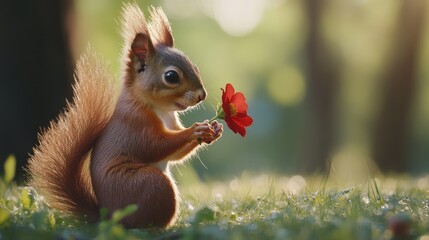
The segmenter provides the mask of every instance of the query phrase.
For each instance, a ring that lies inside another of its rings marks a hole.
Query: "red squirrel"
[[[178,113],[196,105],[206,98],[206,92],[198,69],[184,53],[174,48],[174,42],[170,24],[161,8],[150,8],[151,21],[147,23],[143,13],[136,4],[127,4],[123,6],[122,21],[122,33],[124,37],[122,87],[116,101],[116,93],[106,69],[94,54],[86,53],[77,64],[73,102],[69,103],[64,114],[60,115],[57,121],[51,122],[50,127],[39,136],[39,143],[29,161],[27,169],[30,176],[29,184],[39,191],[51,207],[76,215],[86,215],[92,219],[97,219],[100,208],[107,208],[110,214],[131,204],[136,204],[139,209],[121,221],[126,228],[154,227],[163,228],[173,225],[178,212],[178,192],[169,170],[169,164],[185,161],[199,148],[212,143],[222,136],[223,126],[217,121],[197,123],[188,128],[183,127],[178,117]]]

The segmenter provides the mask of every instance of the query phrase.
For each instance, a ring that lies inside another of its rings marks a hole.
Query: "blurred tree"
[[[384,91],[382,96],[381,109],[375,125],[374,137],[373,156],[382,171],[406,172],[407,168],[407,162],[410,157],[408,149],[409,145],[411,108],[418,78],[417,71],[421,41],[424,28],[426,9],[426,0],[414,0],[416,1],[403,0],[399,14],[394,37],[391,49],[391,53],[384,77],[383,81]]]
[[[337,95],[338,85],[339,66],[335,64],[336,61],[333,50],[329,48],[327,42],[323,37],[322,28],[322,16],[326,0],[306,0],[304,5],[307,14],[308,28],[308,32],[305,49],[305,61],[306,67],[308,92],[306,102],[308,111],[307,114],[303,141],[302,158],[306,161],[301,161],[304,165],[300,166],[303,170],[309,173],[314,173],[315,171],[326,172],[329,167],[329,160],[333,146],[333,142],[334,132],[333,133],[335,103]]]
[[[65,105],[65,97],[71,96],[72,69],[72,62],[69,47],[69,37],[70,11],[73,0],[50,0],[34,1],[28,0],[26,1],[3,1],[0,8],[0,85],[0,159],[4,160],[8,154],[15,154],[19,162],[18,171],[22,177],[22,167],[25,163],[32,148],[36,143],[38,130],[47,127],[49,121],[54,118]]]

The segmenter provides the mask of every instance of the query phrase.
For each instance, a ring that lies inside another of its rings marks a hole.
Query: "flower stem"
[[[210,119],[209,122],[210,123],[216,120],[217,118],[218,120],[218,116],[216,114],[216,116]]]

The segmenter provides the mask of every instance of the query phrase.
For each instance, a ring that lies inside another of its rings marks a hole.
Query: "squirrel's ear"
[[[174,40],[170,24],[165,14],[161,8],[159,7],[157,8],[153,7],[150,9],[151,21],[149,25],[149,29],[150,33],[153,38],[155,43],[157,44],[161,44],[170,47],[174,47]]]
[[[136,56],[141,63],[145,63],[147,60],[148,55],[149,55],[154,52],[154,48],[150,39],[150,37],[145,34],[142,33],[138,33],[135,37],[133,42],[131,46],[132,53]]]

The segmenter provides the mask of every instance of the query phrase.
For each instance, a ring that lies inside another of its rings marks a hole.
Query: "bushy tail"
[[[114,86],[113,81],[106,66],[99,61],[94,53],[88,48],[87,52],[83,55],[77,64],[75,76],[74,95],[72,103],[68,103],[65,111],[57,120],[50,123],[50,127],[39,136],[39,145],[34,150],[34,154],[29,160],[27,171],[30,175],[30,184],[43,196],[51,207],[76,215],[85,214],[95,218],[98,214],[97,202],[93,192],[89,172],[89,157],[91,149],[95,141],[105,127],[112,114],[117,91]]]

